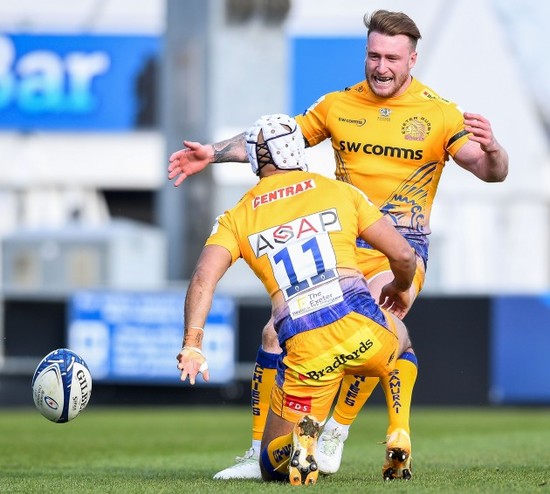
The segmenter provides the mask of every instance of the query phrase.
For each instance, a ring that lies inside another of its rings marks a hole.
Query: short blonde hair
[[[374,32],[389,36],[404,35],[409,38],[413,49],[416,49],[417,41],[422,38],[420,32],[414,21],[408,16],[401,12],[393,12],[385,10],[377,10],[370,15],[365,13],[363,21],[367,29],[367,36]]]

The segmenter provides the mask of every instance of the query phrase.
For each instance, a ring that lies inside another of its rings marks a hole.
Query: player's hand
[[[403,319],[410,309],[411,301],[410,290],[399,290],[392,281],[383,287],[382,287],[378,303],[380,307],[392,313],[400,319]]]
[[[188,177],[203,170],[208,164],[212,162],[213,156],[213,150],[211,145],[204,145],[200,143],[191,141],[183,141],[185,148],[175,152],[170,156],[168,169],[169,173],[168,178],[171,180],[175,178],[174,186],[178,186]]]
[[[491,152],[499,150],[499,146],[495,138],[489,121],[481,115],[472,113],[464,112],[464,118],[465,130],[470,131],[469,139],[479,143],[484,152]]]
[[[201,374],[206,383],[209,379],[208,364],[206,358],[199,349],[197,349],[190,347],[184,347],[177,356],[178,363],[177,367],[181,372],[181,381],[185,381],[188,377],[191,385],[195,385],[197,374]]]

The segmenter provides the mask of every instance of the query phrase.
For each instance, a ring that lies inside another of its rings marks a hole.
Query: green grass
[[[66,424],[54,424],[41,417],[34,409],[0,410],[0,493],[152,493],[218,493],[231,494],[288,492],[301,487],[257,481],[213,481],[211,475],[232,463],[234,458],[250,446],[250,417],[246,408],[210,407],[95,409],[92,404],[78,419]],[[413,413],[414,477],[410,482],[397,481],[384,483],[381,479],[381,466],[384,449],[378,442],[384,438],[386,423],[385,410],[377,407],[363,410],[347,441],[342,467],[337,475],[320,478],[316,486],[300,488],[328,493],[550,493],[550,410],[546,408],[525,409],[415,408]]]

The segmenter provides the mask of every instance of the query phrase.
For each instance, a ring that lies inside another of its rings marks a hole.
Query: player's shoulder
[[[344,87],[326,94],[320,99],[324,99],[328,101],[337,100],[343,99],[354,98],[363,94],[366,92],[366,85],[365,81],[361,81],[353,85]]]
[[[436,91],[430,87],[423,83],[417,79],[413,79],[412,85],[411,89],[412,89],[411,93],[418,99],[431,102],[435,105],[443,107],[450,107],[455,108],[459,106],[456,103],[442,96]]]
[[[357,187],[349,183],[333,178],[323,175],[315,173],[311,173],[312,178],[321,186],[327,188],[331,187],[336,190],[341,194],[347,194],[351,196],[358,195],[368,200],[368,199],[364,192]]]

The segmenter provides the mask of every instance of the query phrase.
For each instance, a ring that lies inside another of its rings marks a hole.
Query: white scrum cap
[[[258,175],[262,167],[267,164],[274,164],[278,169],[291,170],[307,170],[304,139],[301,131],[295,120],[286,114],[273,114],[261,116],[246,133],[246,150],[253,172]],[[263,136],[263,142],[258,143],[260,132]]]

